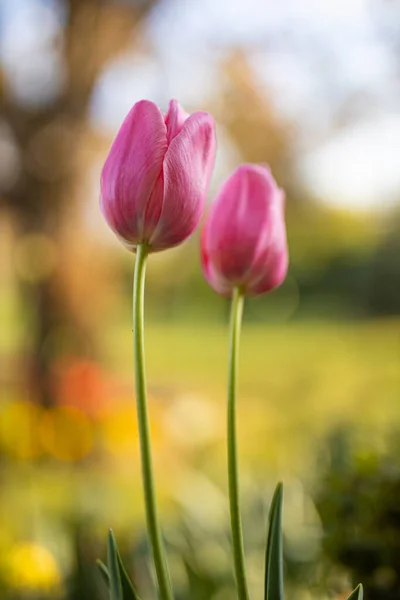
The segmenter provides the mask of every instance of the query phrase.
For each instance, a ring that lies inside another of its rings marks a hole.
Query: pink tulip
[[[220,294],[230,297],[235,287],[240,287],[245,295],[257,295],[267,292],[280,285],[286,276],[288,265],[288,254],[284,215],[284,193],[277,185],[267,167],[249,164],[239,166],[223,185],[209,213],[202,234],[201,244],[202,266],[205,277],[213,289]]]
[[[144,100],[135,104],[124,121],[114,141],[102,171],[100,206],[107,223],[125,245],[131,250],[141,243],[147,244],[150,251],[159,251],[179,244],[185,240],[197,226],[203,213],[206,196],[214,164],[215,152],[214,120],[207,112],[196,112],[188,116],[175,99],[171,101],[165,118],[155,103]]]

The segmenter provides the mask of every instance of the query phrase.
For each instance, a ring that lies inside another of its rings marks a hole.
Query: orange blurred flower
[[[104,409],[107,404],[110,400],[113,389],[112,383],[101,367],[94,362],[81,358],[70,358],[59,361],[54,369],[56,401],[58,405],[73,407],[92,417],[97,417]]]

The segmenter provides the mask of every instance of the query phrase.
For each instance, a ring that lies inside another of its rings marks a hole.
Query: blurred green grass
[[[361,428],[370,428],[378,436],[399,419],[400,381],[400,322],[394,319],[363,322],[342,322],[306,321],[275,325],[245,323],[242,336],[239,377],[238,420],[242,459],[250,466],[264,468],[273,457],[283,467],[303,470],[302,463],[315,442],[339,422],[357,422]],[[168,397],[194,395],[214,402],[222,414],[221,435],[224,436],[224,413],[228,334],[226,326],[213,324],[169,324],[149,323],[146,328],[146,343],[148,378],[150,388],[157,395]],[[103,348],[105,361],[115,369],[128,373],[132,366],[131,331],[125,323],[109,329]]]
[[[280,478],[298,478],[310,482],[317,475],[316,464],[326,457],[326,435],[340,423],[356,424],[373,445],[384,439],[387,431],[399,421],[400,377],[399,361],[400,355],[399,320],[394,319],[359,322],[295,321],[283,324],[245,323],[242,334],[238,405],[238,424],[243,493],[257,486],[269,485]],[[228,327],[214,322],[157,323],[150,321],[146,326],[146,348],[151,420],[155,428],[154,453],[159,496],[164,510],[174,512],[181,503],[194,506],[214,490],[215,495],[226,494],[225,409]],[[75,512],[107,517],[113,523],[141,522],[143,510],[137,430],[131,431],[136,453],[118,454],[81,462],[78,467],[49,460],[39,462],[32,469],[29,479],[35,505],[48,514],[70,514]],[[111,406],[122,400],[134,409],[132,336],[129,317],[121,311],[114,321],[99,329],[99,351],[104,369],[119,381],[125,382],[121,398],[110,397]],[[16,506],[25,494],[27,464],[18,463],[3,465],[4,489],[1,501],[4,506]],[[127,436],[127,425],[120,435]],[[66,487],[74,493],[65,494]]]
[[[319,421],[336,417],[354,418],[367,421],[383,414],[399,415],[398,405],[400,389],[400,320],[390,320],[359,322],[320,322],[304,321],[281,325],[244,324],[240,353],[239,388],[239,400],[243,403],[258,401],[289,419],[293,419],[293,412],[311,416],[309,427],[315,427]],[[146,327],[146,355],[149,384],[170,387],[181,392],[200,391],[223,403],[227,367],[228,327],[212,324],[191,325],[149,323]],[[108,329],[103,345],[103,354],[106,364],[117,370],[127,372],[133,367],[131,331],[127,324]]]
[[[311,507],[308,494],[321,474],[321,465],[329,465],[327,437],[341,423],[354,424],[367,441],[367,446],[375,449],[385,443],[386,435],[399,421],[400,377],[400,321],[393,319],[361,322],[295,321],[277,324],[246,322],[243,328],[239,377],[238,416],[241,476],[241,492],[246,513],[246,532],[255,527],[254,539],[260,542],[259,527],[252,512],[255,497],[267,503],[277,479],[284,480],[286,492],[285,520],[295,539],[308,539],[310,526],[320,533],[317,514],[303,513],[303,501]],[[45,545],[61,562],[71,560],[70,523],[84,523],[101,541],[108,526],[139,539],[143,532],[144,510],[134,409],[132,336],[129,316],[122,311],[99,329],[99,352],[104,371],[123,385],[115,387],[107,410],[123,410],[111,424],[112,437],[106,441],[102,417],[93,422],[93,449],[83,460],[63,462],[46,453],[34,461],[8,459],[1,462],[2,489],[0,495],[0,550],[5,556],[16,541],[30,539]],[[225,439],[225,409],[228,333],[227,325],[194,321],[157,323],[150,320],[146,325],[146,345],[150,415],[154,433],[153,450],[160,510],[166,531],[171,532],[183,523],[200,523],[207,535],[216,536],[214,530],[224,533],[228,523]],[[112,448],[111,441],[128,435],[134,446],[125,454]],[[261,573],[260,553],[251,533],[249,545],[253,552],[257,573]],[[21,350],[23,344],[9,345],[2,346],[10,355]]]

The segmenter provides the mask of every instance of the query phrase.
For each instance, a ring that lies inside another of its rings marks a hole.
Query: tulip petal
[[[232,286],[229,282],[225,281],[221,274],[217,272],[213,265],[212,261],[208,252],[207,244],[205,243],[205,239],[207,236],[207,222],[202,232],[201,239],[201,261],[203,273],[207,281],[214,290],[221,295],[229,297],[232,291]]]
[[[158,224],[162,210],[164,193],[164,178],[163,171],[161,171],[154,185],[145,209],[144,220],[142,235],[143,239],[146,241],[150,239]]]
[[[257,282],[252,282],[248,289],[249,291],[249,295],[257,295],[265,293],[281,285],[283,282],[286,276],[288,268],[288,251],[286,245],[279,250],[275,248],[273,250],[269,255],[262,278]]]
[[[163,161],[167,148],[167,131],[163,116],[159,108],[152,102],[144,100],[135,104],[124,121],[113,143],[101,175],[101,196],[100,203],[102,211],[108,223],[118,236],[128,244],[135,244],[143,235],[145,213],[148,202],[152,196],[152,203],[160,206],[159,213],[160,215],[163,196],[157,183],[163,167]],[[153,205],[152,214],[156,212]]]
[[[260,233],[260,238],[254,258],[243,284],[245,288],[255,295],[266,292],[276,287],[281,284],[286,274],[288,266],[288,254],[284,213],[285,196],[283,190],[276,190],[274,202],[270,206],[268,217],[269,224]]]
[[[207,112],[195,112],[184,123],[181,131],[171,142],[164,159],[164,202],[158,225],[149,242],[153,250],[160,250],[179,244],[191,234],[198,224],[202,216],[207,192],[215,159],[215,139],[213,118]]]
[[[258,165],[243,165],[236,170],[224,184],[208,216],[202,233],[201,244],[201,258],[203,271],[206,279],[216,292],[229,297],[235,287],[240,287],[246,295],[257,295],[271,290],[283,282],[288,268],[288,253],[284,214],[284,193],[277,186],[268,168]]]
[[[246,281],[250,269],[258,253],[258,248],[263,239],[269,240],[271,227],[270,212],[270,203],[268,199],[274,197],[274,183],[268,171],[255,165],[243,165],[236,170],[223,186],[216,202],[211,210],[207,237],[205,241],[216,269],[229,281],[242,285]]]
[[[169,145],[174,138],[179,134],[182,129],[184,122],[188,119],[189,115],[179,104],[177,100],[174,99],[170,101],[168,111],[165,117],[165,122],[167,129],[167,140]]]

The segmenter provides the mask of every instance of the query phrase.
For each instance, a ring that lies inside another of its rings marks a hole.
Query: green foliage
[[[365,440],[361,439],[361,432],[352,427],[340,428],[333,432],[329,439],[330,453],[330,460],[321,474],[315,497],[316,505],[321,516],[325,534],[324,549],[331,561],[350,571],[354,581],[362,580],[366,590],[367,597],[371,600],[387,600],[400,597],[400,468],[398,434],[397,430],[382,443],[374,445],[371,432],[365,431]]]
[[[362,584],[359,584],[353,591],[349,596],[347,600],[363,600],[363,588]]]
[[[269,527],[266,550],[265,573],[265,592],[264,596],[265,600],[283,600],[284,596],[283,581],[283,559],[282,536],[282,515],[283,487],[280,482],[276,488],[271,504],[269,516]]]
[[[108,570],[105,564],[99,559],[96,562],[98,569],[100,575],[103,581],[106,585],[109,590],[110,584],[110,578]]]
[[[119,566],[118,553],[114,536],[111,530],[108,537],[108,553],[107,551],[108,561],[109,587],[110,591],[110,600],[124,600],[122,586],[120,570]]]
[[[97,561],[99,572],[103,580],[106,584],[110,591],[111,600],[140,600],[133,585],[127,573],[117,547],[113,532],[110,530],[108,538],[108,569],[101,560]]]

